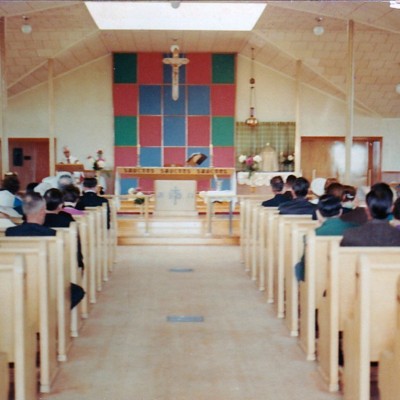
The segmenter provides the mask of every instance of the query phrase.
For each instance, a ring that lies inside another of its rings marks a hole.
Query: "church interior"
[[[380,252],[340,252],[335,239],[329,242],[312,235],[317,222],[308,218],[285,218],[259,204],[273,197],[270,180],[275,177],[331,178],[365,192],[377,182],[387,182],[396,193],[400,180],[398,149],[400,126],[400,1],[316,0],[189,1],[5,0],[0,2],[0,176],[15,173],[20,181],[22,197],[29,182],[50,183],[67,173],[80,185],[85,178],[97,177],[99,193],[109,201],[109,211],[100,206],[77,218],[73,228],[57,234],[65,272],[49,273],[48,295],[34,296],[34,307],[25,298],[18,304],[16,290],[28,291],[32,260],[40,260],[48,267],[58,251],[55,240],[42,243],[8,241],[0,227],[0,274],[11,265],[28,273],[5,278],[0,285],[11,311],[0,317],[0,400],[142,399],[147,400],[244,400],[278,399],[339,400],[392,400],[400,398],[400,337],[396,248],[387,256]],[[86,290],[84,302],[70,312],[62,290],[69,278]],[[307,251],[306,269],[324,264],[322,276],[306,275],[305,281],[296,281],[292,268]],[[346,287],[353,297],[337,295],[340,264],[351,266]],[[86,270],[77,274],[74,235],[81,237]],[[35,333],[33,342],[7,328],[11,321]],[[390,272],[378,276],[375,289],[368,285],[379,269]],[[361,327],[388,326],[381,334]],[[111,225],[107,229],[106,212],[111,213]],[[386,290],[387,304],[378,300]],[[303,245],[309,240],[319,249]]]

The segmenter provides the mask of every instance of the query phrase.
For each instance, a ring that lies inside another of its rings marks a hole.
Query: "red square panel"
[[[136,84],[113,84],[113,92],[114,114],[116,116],[137,116],[137,104],[138,92]]]
[[[235,167],[235,158],[234,151],[235,153],[234,147],[214,147],[214,156],[213,161],[214,167],[218,167],[231,168]]]
[[[135,147],[116,147],[118,146],[114,147],[114,161],[115,167],[120,166],[136,166],[137,164],[137,148]]]
[[[197,191],[207,191],[211,189],[210,182],[210,180],[200,180],[198,181],[197,182]]]
[[[231,116],[235,115],[235,85],[211,85],[211,114],[214,116]]]
[[[139,142],[141,146],[161,146],[161,136],[162,138],[161,127],[162,122],[160,116],[139,116]]]
[[[140,178],[138,182],[139,182],[139,186],[142,192],[143,191],[144,193],[153,192],[154,192],[154,180]]]
[[[163,80],[163,64],[162,60],[163,56],[162,53],[138,53],[138,84],[162,84]]]
[[[191,53],[186,55],[189,60],[189,62],[186,67],[186,78],[187,84],[211,84],[211,79],[212,61],[210,53]]]
[[[163,151],[164,157],[164,166],[184,166],[185,164],[185,148],[177,147],[165,147]]]
[[[206,116],[188,116],[188,146],[209,146],[210,142],[210,129],[211,131],[210,122],[210,117]]]

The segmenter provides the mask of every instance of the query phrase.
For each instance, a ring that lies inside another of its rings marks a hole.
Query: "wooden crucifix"
[[[172,45],[171,48],[172,58],[164,58],[163,61],[164,64],[168,64],[172,66],[172,99],[176,101],[179,97],[179,66],[185,65],[189,63],[189,59],[185,58],[179,58],[179,47],[176,45]]]

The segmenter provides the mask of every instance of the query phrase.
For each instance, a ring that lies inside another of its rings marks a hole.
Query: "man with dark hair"
[[[308,201],[306,197],[308,193],[309,187],[310,185],[308,180],[302,177],[296,179],[293,185],[292,190],[294,195],[294,199],[281,204],[279,207],[279,213],[282,214],[308,215],[312,215],[317,206]]]
[[[358,227],[347,230],[344,234],[341,242],[341,246],[400,246],[400,231],[391,225],[388,218],[392,211],[393,201],[393,193],[389,185],[385,183],[377,183],[371,187],[371,191],[367,195],[366,200],[369,214],[371,219],[362,225]]]
[[[46,214],[46,203],[40,194],[35,192],[25,196],[23,203],[23,211],[26,218],[26,221],[20,225],[9,228],[5,231],[5,236],[19,237],[32,236],[56,236],[56,230],[43,226]],[[71,309],[75,307],[83,298],[85,294],[84,290],[79,286],[71,282]]]
[[[270,182],[271,188],[275,196],[271,199],[262,202],[262,206],[267,207],[278,207],[279,205],[292,199],[291,194],[289,197],[287,194],[283,194],[284,184],[284,182],[281,176],[276,176],[272,178]]]
[[[87,207],[93,207],[102,206],[103,202],[107,204],[107,228],[110,229],[110,212],[108,200],[105,198],[97,195],[97,179],[93,177],[91,178],[85,178],[83,182],[83,194],[78,201],[76,205],[76,209],[83,210]]]
[[[342,212],[342,207],[341,202],[339,198],[333,195],[324,195],[321,196],[317,205],[317,210],[316,212],[318,221],[321,225],[317,228],[315,230],[317,236],[343,235],[344,231],[350,228],[358,226],[356,223],[346,222],[340,219]]]

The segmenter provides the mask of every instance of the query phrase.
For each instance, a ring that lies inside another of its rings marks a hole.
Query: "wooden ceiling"
[[[167,52],[175,39],[183,52],[235,52],[251,58],[251,48],[255,47],[255,61],[295,79],[297,61],[301,60],[300,78],[302,82],[337,98],[344,99],[346,91],[347,51],[348,47],[347,30],[349,20],[354,20],[355,88],[356,105],[372,115],[390,118],[400,118],[400,95],[394,89],[400,82],[400,10],[390,8],[388,2],[334,1],[270,1],[252,32],[163,31],[99,31],[82,1],[21,1],[17,0],[7,1],[1,0],[0,5],[0,16],[5,16],[6,32],[6,76],[9,96],[15,96],[47,80],[47,59],[54,59],[54,75],[58,76],[113,52]],[[20,31],[24,16],[28,16],[33,29],[31,34],[24,34]],[[319,17],[326,32],[320,36],[314,36],[313,29]]]

